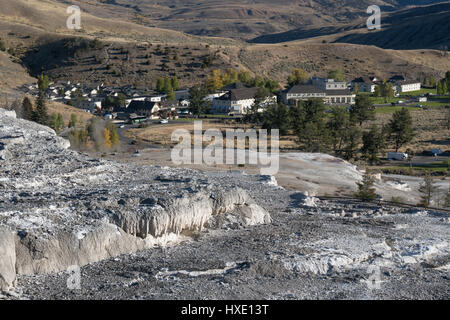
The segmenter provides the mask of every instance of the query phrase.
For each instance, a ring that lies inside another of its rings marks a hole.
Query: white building
[[[375,92],[375,89],[378,84],[376,83],[380,80],[374,77],[370,77],[365,76],[354,79],[352,82],[352,87],[354,90],[356,84],[358,88],[358,92],[366,92],[371,93]]]
[[[311,78],[312,85],[318,88],[325,90],[343,90],[348,88],[348,83],[344,81],[340,82],[333,79],[329,79],[314,77]]]
[[[243,114],[247,113],[254,103],[255,99],[254,98],[259,88],[249,88],[241,86],[237,88],[229,90],[228,92],[218,98],[213,99],[211,106],[211,113],[230,114]],[[269,96],[266,100],[262,105],[268,105],[276,103],[276,96]]]
[[[421,85],[420,81],[400,81],[395,83],[395,87],[397,92],[402,93],[409,92],[418,91],[421,89]]]

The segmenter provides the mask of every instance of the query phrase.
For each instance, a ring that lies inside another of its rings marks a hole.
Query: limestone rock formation
[[[15,115],[0,108],[0,227],[5,226],[13,231],[2,231],[0,246],[2,257],[0,267],[0,282],[2,290],[14,284],[15,274],[31,274],[57,272],[74,265],[81,266],[115,256],[145,249],[174,240],[184,231],[202,230],[213,215],[233,214],[239,216],[244,225],[270,223],[270,214],[254,202],[245,190],[238,188],[230,181],[229,185],[207,180],[199,181],[196,172],[157,167],[142,167],[92,159],[69,149],[69,142],[57,136],[53,130],[35,123],[15,118]]]

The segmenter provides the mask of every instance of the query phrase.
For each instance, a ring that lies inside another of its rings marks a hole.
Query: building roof
[[[259,89],[255,87],[253,88],[242,87],[244,88],[228,90],[230,91],[226,94],[216,99],[223,100],[239,101],[242,100],[253,99],[255,96],[258,90]]]
[[[356,83],[360,83],[375,84],[375,82],[370,78],[372,77],[365,76],[361,76],[363,77],[355,78],[352,82]]]
[[[230,84],[221,88],[220,90],[223,91],[229,91],[234,89],[238,89],[249,88],[240,82],[236,82],[231,84]]]
[[[420,81],[414,80],[407,80],[405,81],[399,81],[395,83],[398,85],[405,85],[416,84],[420,84]]]
[[[133,112],[135,111],[146,110],[150,111],[156,106],[154,105],[158,106],[160,105],[156,102],[146,101],[140,101],[133,100],[130,104],[127,109],[127,112]]]
[[[323,89],[315,87],[316,86],[310,85],[296,85],[288,89],[286,93],[291,94],[311,93],[325,93],[325,91]]]
[[[352,92],[348,89],[341,89],[337,90],[327,90],[326,93],[327,96],[351,96],[352,94]]]
[[[402,81],[406,80],[404,76],[400,75],[396,75],[392,76],[389,80],[390,81]]]

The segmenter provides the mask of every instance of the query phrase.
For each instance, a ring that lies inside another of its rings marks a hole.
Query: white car
[[[163,119],[158,122],[161,124],[167,124],[168,122],[168,120],[167,119]]]

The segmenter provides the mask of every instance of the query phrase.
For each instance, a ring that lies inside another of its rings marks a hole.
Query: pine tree
[[[363,122],[376,119],[375,118],[375,110],[371,105],[369,98],[367,95],[357,95],[356,99],[356,103],[350,107],[350,119],[353,121],[358,122],[361,127],[363,123]]]
[[[375,179],[371,173],[367,168],[366,171],[361,182],[356,182],[356,183],[358,187],[358,192],[355,193],[354,196],[359,199],[363,201],[372,201],[376,199],[377,197],[376,190],[374,187]]]
[[[171,86],[169,90],[167,93],[167,100],[176,100],[176,97],[174,89]]]
[[[64,121],[63,116],[59,113],[58,112],[57,118],[57,122],[58,128],[59,130],[63,128],[64,126]]]
[[[22,117],[27,120],[32,120],[33,114],[33,107],[31,102],[29,98],[27,97],[26,96],[23,100],[22,105]]]
[[[45,102],[44,95],[42,91],[39,91],[38,97],[36,101],[36,108],[33,113],[32,119],[36,122],[43,125],[47,125],[49,119]]]
[[[437,94],[439,95],[443,95],[444,93],[443,86],[442,88],[442,83],[440,80],[437,85]]]
[[[435,78],[431,75],[429,78],[429,83],[430,87],[434,87],[436,86],[436,82]]]
[[[49,85],[49,80],[47,76],[43,74],[42,74],[38,76],[38,85],[39,91],[41,91],[43,92],[48,89]]]
[[[426,207],[430,206],[433,195],[436,190],[436,186],[434,184],[434,180],[431,176],[431,175],[427,174],[424,178],[423,182],[420,186],[418,191],[422,194],[421,199],[421,203],[420,201],[419,205]]]
[[[160,93],[162,93],[164,90],[164,79],[162,78],[158,78],[157,81],[156,90]]]
[[[77,120],[77,116],[75,114],[71,114],[71,118],[69,124],[69,128],[72,128],[76,126]]]
[[[344,141],[343,139],[344,144],[343,151],[344,159],[349,160],[354,159],[356,155],[358,148],[360,144],[361,136],[361,129],[357,126],[351,123],[350,122],[344,133]]]
[[[198,116],[206,111],[207,106],[207,102],[205,101],[206,93],[206,89],[203,87],[197,85],[193,87],[189,90],[190,96],[190,102],[189,109],[192,114]]]
[[[442,81],[442,85],[443,95],[447,94],[449,90],[446,80],[445,79]]]
[[[56,113],[52,113],[51,117],[50,118],[50,127],[57,132],[58,132],[58,117]]]
[[[396,152],[398,152],[398,149],[405,144],[410,142],[413,138],[415,134],[414,135],[414,130],[412,126],[412,118],[407,108],[403,107],[401,110],[394,112],[393,116],[388,125],[389,138],[394,144]]]
[[[172,83],[172,82],[170,78],[165,78],[164,81],[164,90],[163,88],[164,93],[168,94],[173,90]]]
[[[177,76],[176,75],[172,78],[171,82],[172,80],[172,87],[174,90],[178,90],[178,87],[179,85]]]
[[[383,151],[384,143],[384,137],[382,131],[375,125],[373,125],[368,132],[364,132],[362,137],[363,145],[361,151],[365,159],[371,164],[378,163],[379,161],[378,154]]]

